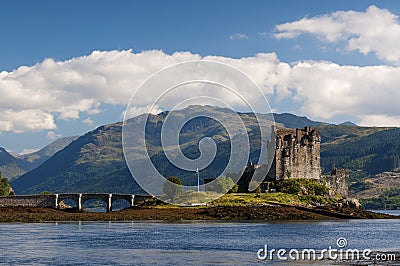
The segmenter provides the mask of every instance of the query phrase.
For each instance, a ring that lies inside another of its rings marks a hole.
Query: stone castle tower
[[[349,174],[346,169],[332,169],[331,175],[322,175],[322,171],[320,163],[320,153],[321,137],[318,130],[310,127],[305,127],[302,129],[298,128],[294,129],[282,129],[274,130],[275,134],[276,146],[271,148],[271,142],[268,143],[269,149],[269,157],[272,162],[271,167],[261,186],[263,191],[268,191],[270,181],[294,178],[305,178],[316,179],[332,188],[340,195],[348,197],[348,184]],[[250,161],[238,183],[240,192],[248,192],[248,186],[253,174],[256,174],[256,169],[263,166],[254,164]]]
[[[273,162],[270,170],[267,177],[270,179],[276,180],[288,178],[307,178],[320,179],[321,175],[320,156],[320,145],[321,139],[319,131],[310,127],[306,127],[303,129],[298,128],[296,129],[280,129],[276,131],[276,145]]]

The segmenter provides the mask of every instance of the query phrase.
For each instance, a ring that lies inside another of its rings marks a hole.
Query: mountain
[[[102,126],[80,137],[35,169],[12,181],[11,184],[17,194],[38,193],[43,191],[60,192],[88,192],[131,193],[140,192],[140,188],[136,184],[127,168],[123,155],[121,142],[122,130],[122,122],[108,125]],[[400,141],[400,128],[374,128],[343,125],[334,125],[315,121],[289,114],[276,114],[275,119],[278,127],[296,127],[311,126],[316,127],[320,130],[322,139],[321,150],[321,164],[325,173],[331,170],[332,166],[351,169],[351,181],[357,181],[366,176],[399,167]],[[246,132],[241,132],[239,126],[232,121],[227,121],[226,109],[207,106],[191,106],[185,109],[172,112],[171,116],[179,118],[184,117],[189,113],[200,111],[204,114],[212,114],[217,120],[201,117],[190,121],[181,129],[179,139],[183,154],[192,159],[197,158],[200,154],[198,143],[202,138],[207,137],[214,139],[218,149],[216,157],[212,164],[200,172],[201,177],[211,177],[218,176],[225,167],[229,159],[230,153],[230,143],[226,129],[222,124],[227,125],[232,128],[236,135],[246,134],[250,136],[251,153],[249,158],[256,162],[260,149],[260,132],[256,130],[254,114],[238,113],[246,127]],[[159,172],[165,176],[174,175],[179,176],[188,185],[193,185],[195,180],[193,172],[184,171],[179,169],[168,161],[165,154],[161,148],[161,128],[169,112],[164,112],[157,115],[150,115],[146,127],[146,143],[150,158]],[[135,167],[140,168],[143,164],[142,157],[144,150],[138,146],[133,145],[130,151]],[[138,137],[134,139],[137,144],[144,140],[139,137],[141,129],[133,130],[130,134]],[[143,115],[128,120],[128,124],[140,123],[143,119]],[[262,119],[267,119],[267,115],[261,115]]]
[[[90,192],[89,188],[100,184],[104,187],[111,187],[112,179],[108,179],[107,176],[120,169],[126,167],[123,158],[121,141],[122,123],[117,123],[100,127],[78,138],[65,148],[55,154],[49,159],[35,169],[12,181],[11,184],[17,194],[24,193],[36,193],[44,191],[60,192],[63,191],[75,192],[79,189],[83,189],[83,191]]]
[[[322,139],[321,150],[321,164],[325,172],[329,171],[333,166],[337,167],[350,169],[353,173],[352,177],[356,178],[356,174],[360,177],[367,175],[371,175],[397,168],[399,166],[400,144],[400,128],[386,128],[346,126],[337,125],[339,126],[326,125],[319,127]]]
[[[328,123],[313,121],[307,118],[308,117],[297,116],[293,114],[288,113],[284,113],[280,114],[275,113],[273,114],[275,122],[284,125],[284,127],[289,128],[302,128],[306,126],[307,126],[317,127],[321,125],[325,125]]]
[[[78,137],[65,137],[57,140],[38,151],[29,154],[21,155],[13,155],[8,152],[4,149],[0,147],[0,172],[2,173],[3,177],[7,178],[11,181],[12,179],[16,178],[37,167],[52,156],[58,151],[64,148]]]
[[[127,168],[123,154],[121,141],[122,133],[122,122],[108,125],[102,126],[80,137],[67,146],[37,168],[12,181],[12,185],[17,194],[39,193],[45,190],[55,192],[76,192],[80,191],[91,192],[130,193],[138,191],[138,186],[134,182]],[[228,134],[223,124],[232,129],[235,135],[246,134],[251,135],[251,157],[256,157],[259,150],[260,141],[259,140],[260,134],[256,129],[256,119],[254,114],[239,114],[246,127],[246,132],[241,132],[241,126],[230,120],[226,109],[207,106],[191,106],[182,110],[175,111],[170,115],[178,119],[186,117],[186,115],[199,112],[204,116],[188,121],[180,131],[180,144],[183,154],[189,157],[195,158],[199,156],[198,142],[205,137],[213,138],[218,148],[217,156],[211,165],[201,172],[202,177],[217,176],[226,165],[229,159],[230,145]],[[157,115],[150,115],[146,127],[146,144],[151,159],[159,172],[166,176],[176,175],[183,179],[186,185],[195,181],[193,172],[181,170],[168,162],[165,154],[162,150],[160,137],[162,125],[169,112],[164,112]],[[138,145],[132,148],[131,153],[132,159],[137,167],[142,167],[143,149]],[[139,144],[142,140],[140,136],[141,127],[133,128],[132,135],[139,136],[133,140]],[[140,123],[143,119],[143,115],[131,119],[126,123],[131,124]],[[260,115],[262,120],[271,124],[268,115]],[[217,119],[207,118],[211,115]]]
[[[30,168],[29,169],[29,164],[25,161],[21,159],[16,158],[9,153],[3,148],[0,147],[0,171],[3,177],[7,178],[10,180],[15,177],[23,174],[27,172]]]
[[[71,137],[65,137],[61,138],[46,146],[38,151],[31,153],[17,156],[18,158],[23,160],[29,163],[32,170],[38,166],[55,154],[57,152],[61,150],[79,137],[77,136],[73,136]]]
[[[344,122],[339,124],[339,125],[352,126],[356,126],[358,125],[350,121],[346,121]]]

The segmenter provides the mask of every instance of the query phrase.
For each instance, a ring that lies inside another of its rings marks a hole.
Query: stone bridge
[[[31,207],[54,208],[60,208],[60,202],[64,200],[69,199],[73,200],[76,204],[78,210],[82,210],[83,203],[89,200],[100,200],[106,202],[107,206],[107,212],[111,212],[114,201],[121,199],[129,202],[130,206],[134,206],[151,198],[153,196],[145,195],[122,194],[94,193],[65,193],[61,194],[35,195],[8,196],[6,197],[0,197],[0,207],[15,207],[19,206],[24,207]]]

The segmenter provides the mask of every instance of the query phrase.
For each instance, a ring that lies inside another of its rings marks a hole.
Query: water
[[[396,216],[400,216],[400,210],[368,210],[370,211],[378,213],[382,213]]]
[[[0,224],[0,264],[27,265],[139,265],[253,265],[267,264],[267,262],[258,260],[256,252],[266,244],[271,248],[300,249],[308,248],[321,249],[331,246],[336,247],[336,241],[338,237],[345,237],[348,242],[348,248],[380,250],[389,251],[400,251],[400,220],[358,220],[340,221],[307,222],[251,223],[230,222],[226,223],[206,222],[190,222],[174,223],[152,222],[112,223],[53,223],[31,224],[18,223]]]

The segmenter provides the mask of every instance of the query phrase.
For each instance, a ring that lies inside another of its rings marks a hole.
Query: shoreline
[[[82,221],[105,222],[154,221],[168,221],[172,222],[179,221],[239,221],[262,222],[285,221],[311,221],[334,220],[367,219],[400,219],[400,217],[386,214],[382,214],[359,209],[344,208],[336,209],[328,207],[312,208],[296,206],[280,205],[249,205],[247,206],[218,206],[196,207],[177,207],[173,206],[163,207],[133,207],[113,212],[81,212],[70,210],[60,210],[48,208],[6,207],[0,207],[0,223],[30,223],[53,222],[77,222]]]

